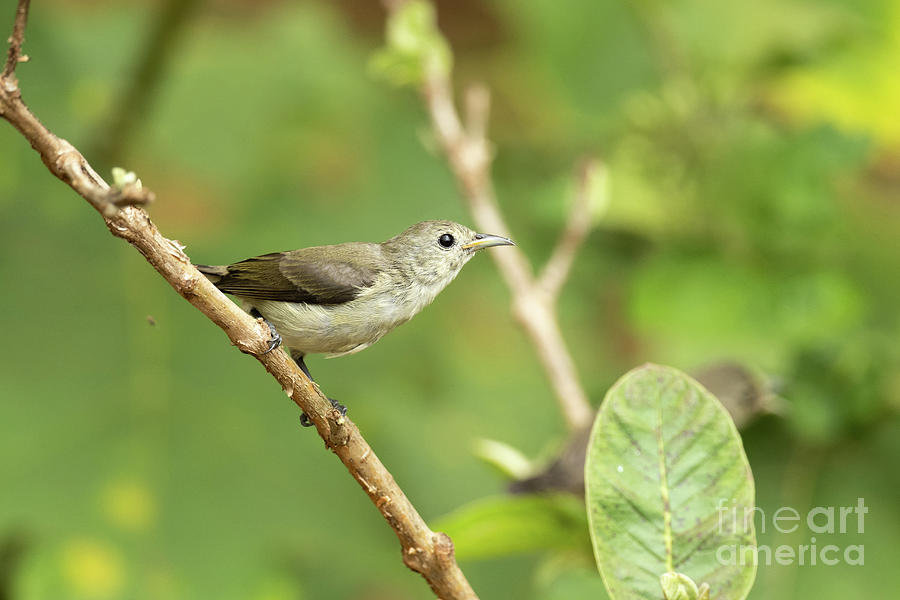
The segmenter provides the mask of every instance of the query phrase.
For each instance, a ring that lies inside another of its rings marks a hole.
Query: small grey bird
[[[370,346],[392,329],[410,319],[433,300],[454,278],[479,249],[515,243],[505,237],[475,232],[464,226],[450,221],[425,221],[412,226],[400,234],[382,243],[353,242],[266,254],[225,266],[196,265],[217,288],[240,299],[245,310],[267,321],[273,333],[269,352],[283,342],[300,368],[309,376],[304,360],[306,354],[323,353],[331,357],[355,353]]]

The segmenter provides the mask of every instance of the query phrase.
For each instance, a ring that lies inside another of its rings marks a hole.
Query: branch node
[[[187,246],[176,240],[172,239],[168,241],[170,246],[169,254],[177,259],[187,263],[189,262],[184,252]],[[185,277],[190,277],[195,283],[199,279],[193,274],[189,274]]]
[[[328,420],[329,430],[328,441],[329,445],[332,449],[347,446],[350,440],[350,428],[348,427],[349,419],[336,409],[331,409],[328,414]],[[377,490],[366,482],[367,489],[371,496]]]
[[[145,206],[155,200],[155,195],[148,189],[144,188],[141,181],[134,172],[126,170],[120,167],[114,167],[112,170],[113,182],[106,199],[107,203],[112,205],[116,208],[120,208],[126,206]]]
[[[440,532],[435,532],[433,537],[434,553],[437,558],[440,562],[445,563],[454,561],[454,556],[455,552],[454,545],[451,539],[446,533]]]
[[[127,206],[145,206],[151,203],[155,200],[155,194],[146,188],[139,188],[133,185],[130,185],[123,188],[111,188],[107,196],[107,203],[117,209]]]
[[[67,166],[74,162],[81,162],[82,156],[71,143],[64,139],[60,138],[55,151],[55,158],[56,168],[61,171],[67,171]]]
[[[185,298],[190,298],[196,296],[196,289],[200,282],[199,278],[189,271],[187,271],[182,278],[180,292]],[[170,257],[174,254],[170,252]],[[182,252],[181,256],[184,256]],[[178,258],[176,255],[174,258]]]

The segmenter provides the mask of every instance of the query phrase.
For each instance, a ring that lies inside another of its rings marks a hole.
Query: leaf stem
[[[665,459],[665,451],[662,432],[663,425],[662,402],[657,405],[657,419],[656,435],[658,455],[658,462],[660,481],[660,489],[663,505],[663,534],[666,556],[665,556],[667,572],[674,572],[673,559],[672,515],[667,475],[667,469]]]

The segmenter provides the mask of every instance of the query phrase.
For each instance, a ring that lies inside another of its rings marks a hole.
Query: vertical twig
[[[541,281],[537,280],[524,254],[517,248],[491,255],[513,296],[513,314],[531,340],[550,382],[567,425],[571,430],[579,430],[591,423],[593,411],[578,378],[573,360],[561,335],[556,314],[556,298],[579,246],[590,228],[590,214],[586,209],[587,195],[586,189],[574,208],[567,228],[554,255],[555,259]],[[454,175],[474,221],[479,229],[509,237],[509,231],[497,202],[490,175],[492,149],[487,137],[490,103],[490,92],[483,86],[472,86],[465,93],[465,125],[460,117],[453,99],[452,85],[449,75],[436,64],[427,68],[422,94],[435,135]],[[389,1],[385,3],[389,13],[399,10],[403,2]]]
[[[12,35],[8,39],[9,45],[7,60],[2,75],[3,80],[11,80],[14,76],[15,70],[19,62],[23,62],[28,59],[21,54],[21,49],[24,42],[24,38],[30,4],[30,0],[20,0],[17,6]]]

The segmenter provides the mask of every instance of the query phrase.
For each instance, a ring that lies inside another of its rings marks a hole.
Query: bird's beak
[[[507,245],[516,245],[513,241],[505,237],[489,234],[476,233],[474,237],[474,240],[461,246],[464,249],[478,250],[489,247]]]

